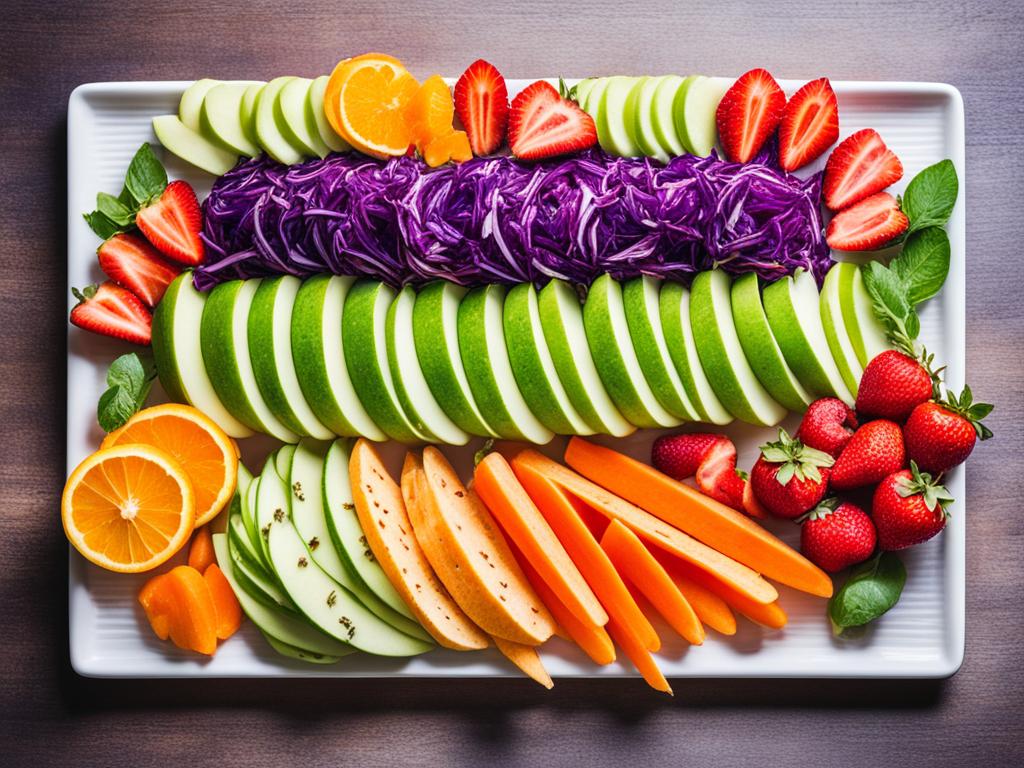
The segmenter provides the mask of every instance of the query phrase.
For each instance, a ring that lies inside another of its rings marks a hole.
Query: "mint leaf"
[[[108,388],[100,397],[97,407],[97,421],[106,432],[110,432],[120,427],[141,408],[147,398],[156,374],[155,365],[151,359],[142,357],[137,352],[119,356],[109,367],[106,378]]]
[[[896,273],[875,260],[862,268],[866,288],[872,299],[876,315],[893,330],[900,330],[912,310],[907,300],[902,282]]]
[[[828,612],[835,633],[838,637],[847,628],[861,626],[877,619],[893,607],[899,601],[906,579],[906,571],[901,559],[891,552],[883,552],[856,568],[843,586],[829,601]]]
[[[108,433],[117,429],[125,423],[137,412],[138,407],[134,398],[129,391],[120,386],[109,387],[100,397],[97,406],[97,420],[101,428]]]
[[[122,231],[121,227],[99,211],[95,211],[82,215],[94,233],[104,241],[115,234]]]
[[[104,215],[107,219],[123,228],[131,227],[134,223],[135,213],[133,208],[129,208],[120,201],[120,199],[104,192],[99,192],[96,199],[98,212]]]
[[[902,251],[890,264],[890,269],[898,275],[904,286],[908,303],[915,305],[937,294],[942,287],[948,274],[950,263],[950,245],[948,237],[944,230],[937,226],[933,226],[913,232],[907,240]]]
[[[128,168],[125,179],[125,187],[137,205],[143,205],[161,194],[168,183],[166,171],[148,143],[144,143],[135,154]]]
[[[955,168],[951,160],[946,159],[924,169],[911,180],[902,198],[902,210],[908,216],[910,223],[908,234],[933,226],[942,227],[948,221],[957,198],[959,185]]]

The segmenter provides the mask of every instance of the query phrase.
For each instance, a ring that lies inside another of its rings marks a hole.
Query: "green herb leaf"
[[[97,421],[106,432],[110,432],[120,427],[144,405],[157,372],[151,359],[142,357],[137,353],[130,353],[117,358],[108,369],[106,380],[108,388],[100,397],[97,407]]]
[[[946,232],[937,225],[914,232],[907,240],[902,251],[890,264],[890,269],[898,275],[904,286],[907,300],[911,306],[918,304],[937,294],[942,287],[949,272],[950,260],[950,243]]]
[[[934,226],[941,227],[948,221],[957,198],[959,185],[955,168],[951,160],[946,159],[924,169],[911,180],[902,199],[902,209],[910,221],[908,235],[916,231]]]
[[[903,330],[906,319],[911,311],[902,282],[895,272],[876,261],[872,261],[863,268],[864,285],[872,299],[876,315],[887,326],[894,332]]]
[[[122,231],[121,227],[99,211],[95,211],[82,215],[94,233],[104,241],[110,237]]]
[[[148,143],[144,143],[135,154],[127,171],[125,179],[125,186],[137,205],[143,205],[161,194],[168,184],[166,171]]]
[[[828,611],[834,632],[838,637],[847,628],[865,625],[883,615],[898,602],[906,580],[906,571],[901,559],[891,552],[881,552],[877,556],[857,567],[840,590],[830,599]]]
[[[126,206],[116,197],[104,192],[99,192],[96,199],[98,212],[104,215],[107,219],[123,228],[131,227],[134,223],[135,214],[134,210]]]

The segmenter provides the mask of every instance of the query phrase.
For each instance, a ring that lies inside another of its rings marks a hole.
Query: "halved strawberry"
[[[836,214],[828,226],[826,237],[828,245],[834,249],[846,251],[863,251],[877,249],[905,232],[910,224],[908,218],[900,209],[898,201],[888,193],[882,192],[873,195],[850,207]]]
[[[732,508],[743,511],[743,494],[746,481],[736,470],[736,448],[732,441],[723,435],[721,440],[714,445],[707,454],[696,474],[696,484],[703,493]]]
[[[165,256],[173,261],[192,266],[200,264],[204,257],[204,245],[199,236],[202,224],[200,207],[194,190],[185,181],[170,182],[156,201],[140,209],[136,216],[136,224],[148,240]]]
[[[832,211],[839,211],[884,189],[899,180],[903,174],[903,167],[898,157],[887,147],[879,134],[874,129],[864,129],[854,133],[837,146],[827,161],[823,184],[825,203]]]
[[[92,284],[80,291],[74,288],[72,292],[79,301],[70,314],[70,323],[89,331],[142,345],[150,345],[152,317],[149,311],[134,294],[108,280],[98,286]]]
[[[519,158],[533,160],[579,151],[594,146],[597,142],[597,133],[593,119],[574,102],[561,97],[556,89],[546,81],[538,81],[527,87],[513,99],[510,110],[508,128],[509,143],[513,153]]]
[[[500,147],[504,139],[508,121],[509,107],[507,88],[503,77],[495,66],[480,58],[470,65],[457,82],[454,91],[455,110],[468,135],[473,154],[479,156],[491,154]]]
[[[179,268],[166,261],[152,245],[141,237],[133,234],[121,233],[108,238],[98,249],[98,258],[101,269],[111,280],[131,291],[150,307],[155,307],[162,297],[167,287],[180,272]]]
[[[796,92],[786,105],[779,127],[779,165],[786,171],[792,171],[810,163],[818,157],[839,138],[839,120],[837,98],[827,78],[821,78],[807,83]]]
[[[716,114],[716,121],[721,145],[727,158],[736,162],[747,162],[754,157],[779,124],[786,105],[785,95],[773,76],[764,69],[753,69],[742,75],[728,90],[719,103]]]

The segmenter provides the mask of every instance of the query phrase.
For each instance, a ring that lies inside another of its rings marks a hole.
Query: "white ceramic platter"
[[[740,631],[730,639],[711,632],[704,646],[689,648],[666,628],[658,661],[667,677],[945,677],[957,671],[964,652],[965,526],[964,472],[961,467],[949,475],[947,484],[957,500],[950,523],[941,535],[903,555],[909,576],[901,602],[865,636],[852,642],[832,639],[823,601],[780,586],[781,601],[791,620],[782,631],[767,631],[740,618]],[[358,654],[327,668],[288,661],[274,653],[250,623],[221,647],[213,659],[201,660],[154,638],[135,598],[144,578],[107,573],[71,551],[69,573],[70,655],[73,668],[82,675],[113,677],[365,676],[390,677],[512,676],[521,674],[494,651],[467,653],[437,650],[411,660],[393,660]],[[862,128],[876,128],[903,162],[906,174],[897,192],[923,167],[948,157],[956,164],[962,190],[949,225],[953,263],[945,289],[922,313],[922,340],[947,367],[947,383],[959,392],[965,380],[965,289],[964,114],[961,96],[952,86],[925,83],[837,82],[842,137]],[[68,289],[102,279],[94,256],[98,242],[80,215],[92,209],[97,190],[117,194],[130,158],[141,143],[149,140],[164,159],[172,178],[186,178],[204,197],[213,179],[159,149],[149,123],[154,115],[174,112],[186,82],[87,83],[71,93],[68,115]],[[69,471],[97,446],[102,436],[94,417],[108,362],[125,351],[124,345],[68,327],[67,458]],[[555,638],[542,648],[543,659],[553,677],[636,676],[628,662],[598,668],[573,647]],[[726,429],[739,446],[739,466],[751,467],[759,446],[774,432],[736,424]],[[614,445],[646,460],[655,432],[646,430]],[[256,438],[243,447],[250,468],[258,469],[270,442]],[[463,474],[468,477],[474,445],[450,452]],[[770,527],[795,546],[799,530],[792,523],[776,523]],[[401,448],[390,444],[385,451],[394,472],[400,466]],[[558,456],[565,442],[557,438],[547,451]],[[791,94],[801,83],[783,81],[783,87]],[[510,92],[517,92],[526,82],[509,81]],[[791,416],[785,425],[794,429],[797,420]]]

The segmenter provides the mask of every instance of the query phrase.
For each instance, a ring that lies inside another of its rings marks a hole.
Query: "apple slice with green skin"
[[[240,105],[240,116],[243,133],[249,142],[255,146],[259,146],[258,136],[255,123],[256,105],[260,94],[266,84],[262,82],[255,82],[245,88]]]
[[[593,83],[579,101],[581,108],[589,114],[594,120],[596,125],[601,96],[608,83],[609,78],[605,77],[593,79]]]
[[[631,339],[643,374],[660,403],[675,417],[688,421],[696,421],[700,418],[687,394],[670,355],[662,326],[659,307],[660,281],[650,276],[643,276],[627,281],[622,288],[624,309]]]
[[[674,106],[675,98],[684,83],[684,78],[676,75],[667,75],[658,78],[651,105],[651,120],[655,135],[661,147],[671,157],[687,154],[687,150],[680,138],[675,125]]]
[[[505,299],[503,315],[504,332],[510,361],[516,381],[525,399],[541,421],[556,434],[592,435],[593,431],[572,404],[558,376],[542,327],[536,291],[531,283],[522,283],[511,289]]]
[[[589,93],[596,83],[598,79],[596,78],[584,78],[577,83],[575,87],[575,99],[578,105],[583,108]]]
[[[722,269],[698,273],[691,287],[690,317],[692,330],[702,366],[715,392],[725,407],[736,417],[749,423],[768,426],[776,424],[783,419],[788,411],[773,399],[758,379],[746,358],[736,330],[731,303],[731,279]]]
[[[668,349],[679,376],[700,421],[720,425],[728,424],[734,418],[717,397],[705,373],[699,357],[690,321],[690,292],[685,286],[674,282],[665,282],[662,286],[659,298],[659,311]]]
[[[758,378],[774,399],[791,411],[802,412],[815,399],[803,386],[790,368],[772,332],[763,307],[758,276],[752,272],[735,279],[733,283],[731,297],[733,318],[744,354]]]
[[[458,314],[458,333],[460,354],[474,399],[489,423],[502,438],[546,444],[555,434],[543,424],[531,410],[517,384],[511,365],[503,328],[504,285],[492,284],[468,292],[461,301]]]
[[[843,318],[850,336],[858,360],[864,368],[878,354],[891,347],[884,329],[873,310],[873,303],[864,283],[862,269],[854,265],[854,269],[844,268],[840,274],[840,301]]]
[[[659,78],[649,77],[640,77],[628,94],[625,107],[626,124],[630,137],[643,154],[667,164],[670,156],[661,146],[654,129],[653,120],[653,101]]]
[[[494,437],[498,436],[481,413],[474,399],[461,357],[458,333],[458,314],[461,301],[466,292],[465,288],[446,281],[436,281],[425,286],[418,293],[413,309],[413,331],[418,361],[428,386],[444,412],[463,430],[477,436]]]
[[[229,436],[237,438],[247,437],[253,434],[252,430],[232,415],[217,395],[204,364],[201,345],[201,320],[207,296],[194,288],[191,271],[186,271],[177,277],[168,288],[154,312],[152,327],[152,348],[157,371],[163,388],[172,401],[193,405],[216,422]]]
[[[223,175],[232,169],[238,160],[238,155],[222,148],[203,137],[200,133],[187,127],[174,115],[163,115],[152,118],[152,126],[157,139],[165,149],[189,163],[213,175]]]
[[[318,275],[304,281],[296,296],[292,313],[291,334],[292,351],[299,382],[306,400],[317,417],[333,434],[345,436],[363,436],[376,441],[386,440],[387,436],[373,421],[360,401],[350,377],[345,359],[342,328],[345,301],[355,277]]]
[[[709,155],[717,140],[716,114],[718,105],[732,81],[724,78],[711,78],[698,75],[688,77],[678,91],[673,104],[673,108],[676,131],[684,145],[693,154],[704,157]]]
[[[209,292],[202,316],[200,335],[204,364],[212,384],[220,399],[234,416],[253,430],[270,435],[281,441],[290,443],[298,440],[298,436],[277,418],[266,403],[258,386],[251,361],[248,334],[248,320],[253,300],[261,279],[228,281],[219,285]]]
[[[417,292],[410,286],[406,286],[396,296],[388,310],[385,324],[387,356],[398,399],[403,411],[417,430],[428,437],[430,441],[454,445],[464,445],[471,436],[459,427],[444,411],[432,393],[422,371],[417,355],[414,337],[413,313]]]
[[[309,94],[313,82],[310,78],[294,77],[280,91],[276,108],[279,112],[282,132],[293,146],[300,147],[303,153],[308,156],[326,157],[329,152],[327,145],[321,140],[318,126],[307,108],[309,101]]]
[[[620,437],[631,434],[635,429],[618,410],[604,386],[589,350],[580,302],[573,288],[564,281],[553,279],[539,292],[538,309],[542,328],[556,372],[565,389],[570,401],[595,433],[609,434]]]
[[[315,124],[321,140],[330,151],[337,152],[346,152],[352,149],[350,145],[334,131],[327,119],[324,109],[324,100],[326,88],[329,78],[326,74],[313,80],[309,90],[307,104],[307,120],[311,119]]]
[[[285,611],[294,615],[298,615],[297,609],[281,588],[276,579],[265,571],[260,561],[254,561],[245,548],[244,532],[240,518],[235,522],[229,522],[228,540],[230,552],[239,586],[252,598],[270,609]]]
[[[820,295],[820,307],[822,324],[828,344],[843,380],[855,399],[863,369],[858,358],[842,313],[841,301],[843,273],[858,270],[855,264],[836,262],[826,275]]]
[[[268,645],[280,656],[312,664],[331,665],[343,660],[341,656],[324,655],[291,645],[277,639],[267,632],[260,630]]]
[[[635,157],[641,155],[641,150],[629,135],[625,107],[630,92],[637,78],[621,76],[608,77],[607,85],[600,94],[600,101],[596,106],[597,117],[596,124],[599,142],[606,151],[624,157]]]
[[[274,466],[278,476],[285,480],[289,477],[293,458],[297,447],[297,444],[286,444],[281,446],[278,450],[274,452]]]
[[[387,313],[397,293],[388,286],[375,280],[359,280],[351,287],[345,300],[342,331],[345,360],[349,376],[360,400],[373,421],[392,439],[405,443],[427,442],[430,438],[411,423],[398,398],[387,355],[386,334]]]
[[[644,376],[631,338],[624,308],[621,286],[608,275],[602,275],[591,285],[583,310],[583,317],[588,344],[596,367],[607,391],[625,418],[638,427],[667,427],[679,425],[680,421],[661,405]]]
[[[819,397],[835,396],[853,407],[854,399],[844,381],[834,360],[822,325],[819,294],[814,278],[810,273],[800,269],[791,276],[777,281],[764,288],[763,304],[774,336],[791,368],[807,390]]]
[[[201,108],[207,94],[214,88],[222,84],[222,81],[208,78],[202,78],[194,82],[185,89],[179,102],[178,116],[183,125],[195,132],[201,132]]]
[[[303,160],[302,148],[292,145],[282,132],[277,107],[278,98],[282,89],[291,81],[292,77],[278,77],[267,83],[259,92],[255,107],[255,127],[258,143],[271,158],[285,165],[297,164]]]
[[[259,493],[260,476],[257,476],[247,490],[241,512],[244,526],[251,546],[247,549],[255,555],[263,570],[269,574],[271,573],[269,563],[266,559],[263,549],[256,518],[257,506],[257,501]]]
[[[202,103],[200,118],[201,133],[208,139],[234,154],[254,157],[260,153],[260,148],[255,143],[250,142],[243,129],[241,103],[248,86],[241,84],[219,84],[208,92]]]

